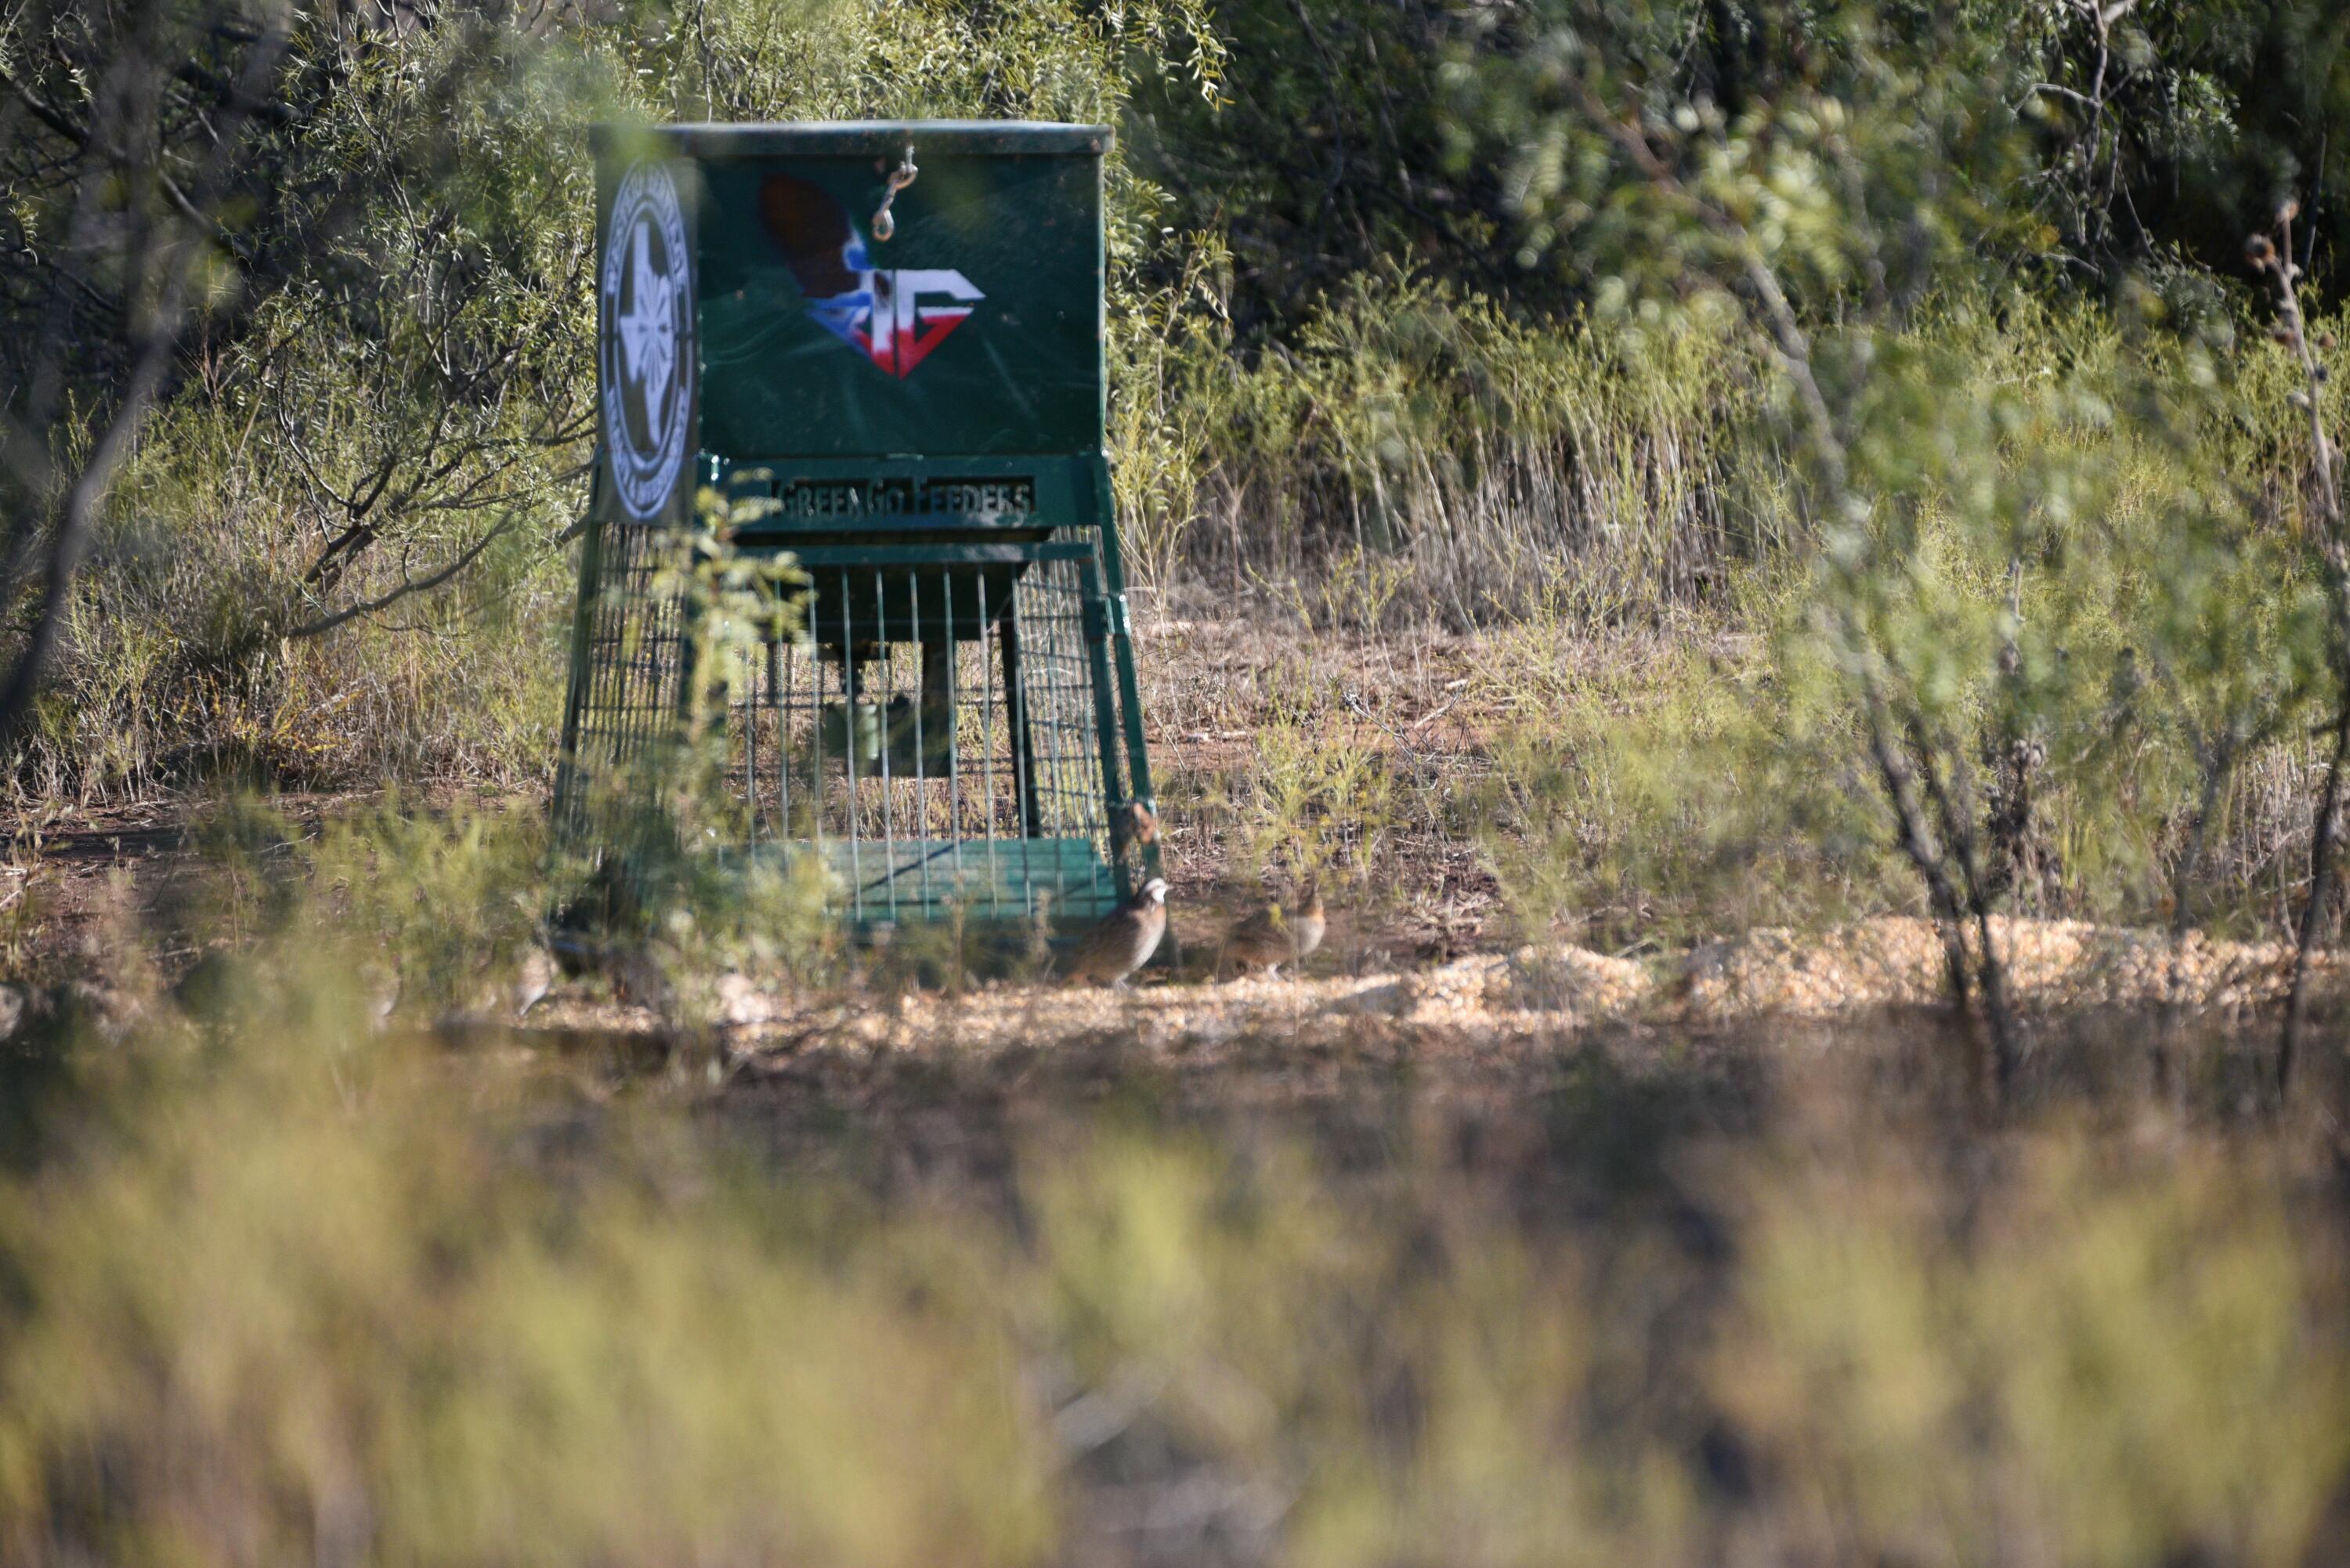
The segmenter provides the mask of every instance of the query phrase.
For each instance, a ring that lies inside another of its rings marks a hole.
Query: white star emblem
[[[649,421],[658,420],[657,410],[667,396],[675,366],[675,285],[666,273],[656,269],[651,260],[650,224],[639,223],[632,232],[630,304],[619,321],[625,374],[639,393]]]

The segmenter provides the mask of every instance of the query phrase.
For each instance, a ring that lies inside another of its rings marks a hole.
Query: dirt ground
[[[1880,1010],[1932,1008],[1947,996],[1942,948],[1929,921],[1893,917],[1810,936],[1761,929],[1682,953],[1636,961],[1560,946],[1479,954],[1409,971],[1336,975],[1311,965],[1303,978],[1170,979],[1119,988],[995,983],[948,993],[910,989],[792,997],[728,976],[690,1009],[725,1032],[739,1053],[784,1055],[811,1046],[979,1057],[1055,1043],[1128,1039],[1153,1051],[1177,1054],[1250,1039],[1318,1049],[1400,1039],[1435,1044],[1506,1044],[1614,1023],[1708,1027],[1750,1018],[1819,1019]],[[2283,997],[2293,951],[2286,944],[2209,941],[2197,935],[2176,947],[2160,934],[2075,922],[1999,919],[1993,928],[2018,1007],[2038,1012],[2173,1007],[2205,1020],[2265,1009]],[[528,1014],[533,1028],[660,1032],[677,1016],[589,988],[553,995]],[[2342,965],[2321,959],[2320,985],[2332,992]]]
[[[1471,846],[1449,828],[1448,809],[1489,772],[1491,722],[1499,716],[1491,662],[1503,654],[1496,639],[1426,630],[1396,639],[1332,633],[1263,616],[1235,620],[1144,614],[1137,634],[1148,654],[1139,663],[1150,754],[1165,828],[1162,849],[1179,933],[1211,941],[1246,906],[1280,888],[1293,870],[1274,843],[1312,836],[1315,850],[1348,870],[1377,861],[1378,895],[1336,909],[1329,947],[1355,972],[1427,964],[1491,949],[1499,940],[1499,888]],[[1377,824],[1282,824],[1263,775],[1265,735],[1279,725],[1307,732],[1325,755],[1365,755],[1384,776],[1384,809]]]

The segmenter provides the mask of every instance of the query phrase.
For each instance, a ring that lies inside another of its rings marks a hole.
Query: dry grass
[[[1323,877],[1334,915],[1322,964],[1350,974],[1387,973],[1562,938],[1614,951],[1682,950],[1809,897],[1799,884],[1760,896],[1773,872],[1758,869],[1737,897],[1709,905],[1705,884],[1675,885],[1676,861],[1626,875],[1614,867],[1657,852],[1622,840],[1647,823],[1599,790],[1545,805],[1521,789],[1529,756],[1579,757],[1614,735],[1639,746],[1689,721],[1676,704],[1737,701],[1768,657],[1762,641],[1728,615],[1681,615],[1640,628],[1583,628],[1555,617],[1462,632],[1428,618],[1384,631],[1315,625],[1267,591],[1233,607],[1194,589],[1136,595],[1140,680],[1178,946],[1203,963],[1232,920],[1310,876]],[[211,796],[156,796],[117,805],[48,803],[0,822],[11,852],[0,907],[0,952],[20,968],[36,955],[78,950],[115,904],[151,908],[201,861]],[[2224,827],[2210,849],[2199,925],[2262,940],[2288,929],[2304,878],[2315,753],[2307,741],[2262,749],[2234,776]],[[377,794],[293,792],[269,799],[299,840],[386,798]],[[537,795],[448,785],[407,793],[403,808],[443,815],[500,804],[528,815]],[[1848,888],[1820,906],[1833,919],[1911,913],[1915,893],[1897,879],[1853,907]],[[2147,908],[2138,923],[2160,923],[2168,909]]]
[[[0,1062],[0,1424],[1,1562],[232,1563],[255,1549],[411,1561],[1257,1563],[1523,1564],[1578,1541],[1608,1563],[2023,1561],[2146,1568],[2203,1558],[2283,1568],[2339,1555],[2350,1473],[2343,1220],[2329,1051],[2282,1116],[2252,1110],[2279,950],[2061,922],[2005,925],[2033,1044],[2003,1127],[1973,1123],[1927,930],[1900,918],[1623,956],[1518,937],[1477,866],[1497,742],[1672,631],[1598,642],[1553,630],[1350,639],[1191,616],[1142,625],[1180,914],[1195,970],[1222,907],[1312,866],[1346,889],[1330,943],[1296,981],[1154,980],[1131,991],[906,986],[888,965],[816,984],[741,975],[675,1015],[632,1008],[596,979],[556,992],[517,1029],[494,990],[542,897],[527,797],[506,820],[470,801],[320,797],[24,824],[16,868],[43,909],[23,941],[53,978]],[[2153,1091],[2146,1040],[2175,1000],[2177,1093]],[[376,1018],[381,964],[415,981]]]

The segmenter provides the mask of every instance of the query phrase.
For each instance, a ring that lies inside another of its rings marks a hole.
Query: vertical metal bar
[[[1030,839],[1040,836],[1042,829],[1036,797],[1032,715],[1027,698],[1024,665],[1025,652],[1020,620],[1018,587],[997,630],[1008,721],[1011,727],[1017,803],[1024,834]]]
[[[1122,560],[1122,546],[1113,509],[1104,506],[1097,522],[1097,545],[1102,566],[1105,607],[1108,615],[1128,769],[1131,778],[1131,798],[1156,810],[1155,794],[1150,775],[1132,642]],[[1161,872],[1159,846],[1155,843],[1142,847],[1145,876],[1155,877]],[[1106,465],[1097,484],[1107,494]]]
[[[960,653],[954,628],[955,581],[952,573],[942,571],[941,577],[943,598],[945,650],[945,702],[950,732],[948,751],[947,834],[953,846],[954,867],[954,896],[960,902],[967,894],[962,852],[963,839],[961,819],[961,785],[959,767],[961,711],[959,688]]]
[[[931,888],[929,799],[931,761],[926,743],[924,719],[930,698],[930,644],[925,638],[920,606],[920,568],[907,572],[911,628],[918,651],[917,689],[913,704],[914,754],[916,763],[913,791],[916,815],[915,853],[920,869],[919,886],[924,919],[935,915]]]
[[[1014,603],[1015,617],[1021,617],[1023,603],[1036,609],[1032,622],[1022,628],[1024,705],[1032,738],[1037,727],[1037,692],[1028,689],[1032,677],[1043,698],[1044,768],[1037,769],[1032,757],[1032,777],[1036,783],[1036,810],[1032,837],[1045,838],[1045,795],[1051,796],[1052,868],[1055,907],[1066,897],[1064,844],[1066,824],[1060,731],[1062,719],[1058,673],[1059,618],[1052,613],[1058,573],[1056,563],[1038,563],[1022,584],[1027,591]]]
[[[1065,744],[1068,715],[1065,649],[1066,628],[1062,615],[1054,609],[1039,618],[1047,654],[1041,666],[1046,678],[1047,721],[1046,742],[1050,753],[1051,801],[1053,811],[1052,834],[1055,841],[1055,873],[1056,901],[1066,899],[1067,843],[1071,823],[1070,779]],[[1056,564],[1045,567],[1043,603],[1055,607],[1062,597],[1063,567]]]
[[[861,871],[857,763],[858,742],[858,722],[861,681],[856,670],[855,648],[848,604],[849,578],[845,566],[837,573],[840,591],[838,616],[842,637],[844,737],[847,810],[847,826],[850,867],[851,920],[859,922],[863,918],[863,888]]]
[[[788,718],[783,684],[782,630],[778,628],[776,637],[764,645],[769,705],[775,711],[778,786],[777,798],[777,838],[787,839],[793,836],[789,812],[789,782],[791,768]]]
[[[743,673],[748,691],[748,700],[742,705],[745,764],[744,784],[747,832],[750,842],[755,844],[762,836],[764,811],[758,785],[757,761],[757,732],[759,719],[759,668],[754,664]],[[729,713],[734,712],[736,706],[730,691]]]
[[[987,845],[991,917],[1001,917],[1002,882],[997,862],[993,761],[994,740],[994,686],[990,672],[988,640],[993,628],[987,610],[986,576],[983,567],[975,576],[978,598],[980,672],[983,704],[983,821]]]
[[[808,801],[814,841],[820,854],[824,850],[826,801],[822,722],[824,671],[820,645],[812,640],[803,650],[808,655],[811,769],[808,784]],[[827,861],[827,873],[829,877],[829,865]]]
[[[932,786],[942,784],[956,742],[952,702],[954,649],[951,641],[934,635],[927,637],[922,644],[921,720],[931,737],[923,740],[926,814]],[[947,585],[943,575],[935,580],[941,589]],[[931,622],[929,628],[935,633],[941,623]],[[926,815],[926,823],[935,823],[935,816]]]
[[[660,699],[669,711],[665,720],[657,709],[654,720],[657,734],[672,742],[682,742],[689,734],[687,721],[691,711],[691,692],[699,675],[702,659],[698,639],[703,618],[698,606],[689,598],[674,608],[675,633],[671,641],[675,650],[673,670],[664,670],[663,680],[675,690]]]
[[[1020,582],[1015,580],[1013,595],[998,629],[999,653],[1003,684],[1015,796],[1014,804],[1022,832],[1020,856],[1024,913],[1034,913],[1034,855],[1041,829],[1032,714],[1027,698],[1024,640],[1020,624]]]
[[[886,587],[881,572],[877,568],[874,573],[876,594],[876,643],[880,651],[882,676],[882,699],[877,705],[877,730],[879,739],[881,816],[884,836],[889,916],[894,925],[897,916],[897,862],[893,830],[891,741],[889,721],[889,700],[894,694],[895,661],[887,628]]]
[[[1053,894],[1058,901],[1069,897],[1069,857],[1066,847],[1073,815],[1076,815],[1076,826],[1084,828],[1084,816],[1072,810],[1072,777],[1062,740],[1069,725],[1069,710],[1072,706],[1072,675],[1081,667],[1069,650],[1069,617],[1066,613],[1044,616],[1045,641],[1045,673],[1049,679],[1050,722],[1045,728],[1045,744],[1053,748],[1053,836],[1061,842],[1053,859]],[[1067,607],[1067,562],[1052,562],[1045,568],[1045,603]]]
[[[1105,810],[1120,797],[1121,784],[1118,753],[1118,732],[1108,645],[1107,606],[1100,601],[1098,578],[1091,560],[1080,564],[1079,577],[1084,609],[1096,612],[1086,616],[1085,629],[1089,678],[1092,690]],[[1124,857],[1117,854],[1116,833],[1110,833],[1105,845],[1121,898],[1131,894],[1132,888]]]
[[[1064,656],[1067,628],[1059,608],[1063,595],[1064,568],[1056,563],[1046,571],[1044,598],[1053,611],[1043,618],[1050,652],[1045,666],[1050,680],[1051,717],[1047,735],[1052,758],[1054,836],[1066,841],[1071,825],[1070,778],[1065,743],[1069,714],[1066,677],[1070,661]],[[1066,853],[1056,857],[1056,888],[1066,898]]]

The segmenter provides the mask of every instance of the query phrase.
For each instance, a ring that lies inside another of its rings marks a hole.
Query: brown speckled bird
[[[526,1017],[533,1007],[547,995],[559,977],[556,961],[547,949],[534,943],[525,951],[518,967],[514,987],[515,1015],[518,1019]]]
[[[1068,983],[1124,984],[1128,977],[1149,959],[1164,935],[1167,923],[1166,899],[1170,887],[1163,878],[1152,877],[1118,909],[1089,930],[1072,952],[1063,972]]]
[[[1262,969],[1275,976],[1283,966],[1300,962],[1319,947],[1326,929],[1326,910],[1317,885],[1308,883],[1301,898],[1287,907],[1277,901],[1243,919],[1233,927],[1222,949],[1222,964],[1239,969]]]

